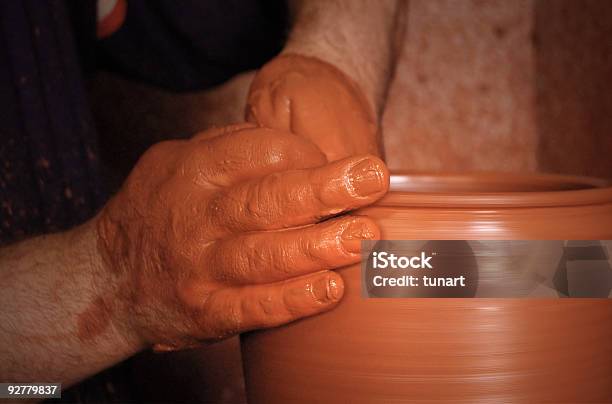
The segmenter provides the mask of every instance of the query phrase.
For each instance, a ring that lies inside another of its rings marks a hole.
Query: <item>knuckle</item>
[[[229,306],[225,315],[225,319],[224,323],[223,330],[229,334],[236,334],[240,332],[244,329],[245,320],[244,315],[241,304],[237,304],[236,302],[232,302],[227,305]]]
[[[205,214],[207,225],[214,227],[233,230],[239,227],[240,218],[242,210],[243,193],[239,187],[238,189],[226,190],[219,190],[212,195],[209,199],[205,209]]]
[[[262,260],[260,252],[254,249],[251,249],[245,246],[242,250],[242,252],[239,251],[235,260],[236,264],[235,265],[234,271],[236,275],[239,279],[244,281],[249,280],[253,268],[261,267],[260,261]]]
[[[209,222],[213,223],[218,224],[229,216],[229,212],[228,212],[230,204],[226,200],[227,194],[221,192],[217,192],[209,199],[205,209],[205,216]]]
[[[285,279],[291,276],[295,268],[294,262],[295,260],[295,255],[291,253],[291,249],[287,249],[277,245],[269,249],[269,259],[268,264],[278,277]]]
[[[265,268],[274,272],[278,275],[279,274],[284,277],[290,275],[291,271],[291,264],[290,266],[291,257],[288,257],[287,252],[280,246],[270,244],[272,245],[261,246],[255,249],[250,253],[251,257],[250,264],[255,267]]]
[[[243,282],[248,281],[258,283],[264,283],[273,280],[279,280],[289,278],[294,270],[295,254],[291,254],[285,247],[275,243],[263,243],[248,238],[241,243],[241,247],[238,253],[239,257],[235,266],[235,275],[237,279]]]
[[[184,157],[180,162],[180,168],[183,173],[187,173],[195,177],[196,183],[201,184],[206,182],[205,180],[216,167],[209,165],[210,155],[209,145],[205,143],[191,143],[189,149]]]
[[[249,328],[260,328],[275,324],[274,321],[278,313],[273,297],[269,294],[252,299],[244,300],[242,303],[242,312],[245,313],[246,320]]]
[[[284,161],[301,162],[301,165],[308,166],[317,166],[326,163],[326,157],[315,144],[305,138],[297,136],[291,133],[276,129],[266,129],[267,133],[269,137],[265,143],[268,155],[270,161]]]
[[[306,315],[305,308],[299,305],[297,305],[291,295],[291,292],[285,289],[280,302],[280,304],[283,312],[285,312],[288,320],[292,320],[300,318]]]
[[[151,147],[149,147],[143,156],[143,159],[157,160],[160,154],[164,154],[167,153],[168,149],[172,147],[177,141],[164,141],[153,144]]]
[[[176,160],[183,149],[179,147],[180,141],[176,140],[174,141],[165,141],[157,143],[148,148],[138,161],[134,169],[129,175],[128,182],[133,183],[137,182],[154,183],[156,178],[167,178],[173,171],[176,164]],[[155,178],[151,178],[151,173],[155,173]]]
[[[335,243],[336,237],[331,238],[324,236],[319,238],[305,237],[300,240],[300,248],[304,256],[318,268],[323,268],[327,266],[330,247],[330,243]]]
[[[245,211],[251,220],[264,226],[270,224],[275,213],[280,210],[279,190],[282,180],[280,175],[276,173],[267,176],[260,182],[253,183],[248,189],[246,194]]]
[[[312,180],[309,183],[312,198],[317,210],[317,219],[321,219],[331,215],[340,214],[344,209],[341,207],[335,206],[334,199],[335,188],[339,187],[335,184],[336,180],[332,178],[326,178],[322,181],[313,176]]]
[[[271,247],[265,245],[261,245],[256,241],[249,237],[248,237],[240,242],[241,249],[232,249],[232,253],[236,255],[234,272],[236,277],[242,281],[253,281],[258,282],[263,280],[261,272],[254,270],[257,268],[266,268],[272,260],[269,258],[269,250]]]

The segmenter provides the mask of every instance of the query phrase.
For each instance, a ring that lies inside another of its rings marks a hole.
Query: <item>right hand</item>
[[[162,349],[176,349],[223,338],[249,330],[276,326],[331,309],[343,295],[343,280],[332,269],[360,262],[360,239],[378,239],[379,231],[369,218],[348,215],[322,220],[372,203],[384,195],[388,188],[388,172],[383,162],[374,156],[351,157],[328,164],[324,155],[309,141],[283,131],[243,124],[204,132],[191,139],[158,143],[143,155],[120,191],[105,207],[97,219],[98,246],[111,280],[119,285],[113,309],[122,326],[146,344]]]

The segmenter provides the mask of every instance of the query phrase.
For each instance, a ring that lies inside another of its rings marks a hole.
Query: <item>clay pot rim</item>
[[[390,192],[376,204],[382,207],[417,207],[472,208],[476,207],[484,209],[488,207],[497,208],[557,207],[608,204],[612,203],[612,183],[608,180],[588,177],[535,173],[474,172],[468,172],[459,174],[424,172],[411,172],[393,171],[391,175],[391,183]],[[419,191],[415,192],[397,191],[399,184],[407,178],[417,179],[422,182],[429,181],[444,184],[463,182],[470,183],[481,183],[492,182],[501,184],[527,182],[561,186],[570,184],[584,187],[584,189],[534,191],[486,192],[475,191],[461,192],[456,191],[442,192]]]

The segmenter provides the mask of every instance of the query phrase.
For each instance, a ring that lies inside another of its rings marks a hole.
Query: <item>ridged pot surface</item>
[[[249,403],[322,402],[374,402],[429,401],[478,402],[485,401],[538,402],[612,402],[612,301],[604,299],[365,299],[361,297],[360,266],[356,265],[339,270],[345,281],[345,295],[339,306],[330,312],[275,329],[247,334],[242,337],[242,350]],[[539,175],[473,174],[461,176],[441,175],[397,175],[392,178],[392,192],[376,205],[357,212],[374,218],[381,227],[383,239],[447,240],[452,239],[612,239],[612,189],[604,181],[574,177]]]

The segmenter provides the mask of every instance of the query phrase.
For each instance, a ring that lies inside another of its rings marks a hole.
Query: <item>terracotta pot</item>
[[[345,298],[334,311],[275,329],[243,335],[242,347],[249,403],[296,402],[389,402],[427,400],[478,402],[483,400],[521,402],[551,401],[556,402],[612,401],[612,299],[367,299],[361,298],[359,265],[340,269],[346,284]],[[392,191],[379,204],[358,212],[375,218],[381,227],[384,239],[612,239],[612,189],[602,180],[542,175],[475,174],[460,176],[434,175],[405,175],[392,177]]]

